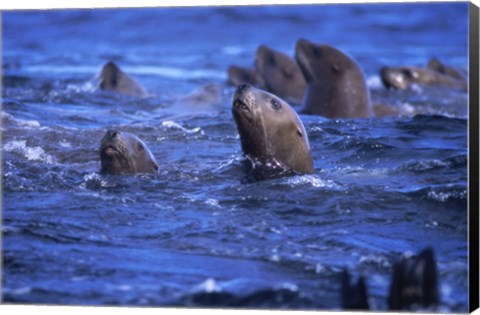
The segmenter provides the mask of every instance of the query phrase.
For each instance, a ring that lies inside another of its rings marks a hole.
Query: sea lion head
[[[306,86],[305,80],[296,62],[287,55],[271,48],[265,45],[262,45],[257,48],[255,63],[261,85],[267,90],[274,94],[286,99],[290,98],[299,103],[303,98]]]
[[[386,88],[401,89],[406,89],[415,84],[428,87],[432,86],[452,88],[455,89],[466,90],[467,86],[467,82],[463,79],[459,79],[451,75],[427,68],[409,67],[403,66],[405,67],[382,67],[380,71],[381,80]]]
[[[228,77],[228,83],[232,84],[234,86],[239,86],[239,85],[247,83],[252,85],[256,85],[257,83],[257,74],[255,70],[256,69],[245,68],[233,65],[230,65],[227,71]]]
[[[101,71],[100,76],[100,80],[101,78],[99,85],[100,88],[106,90],[115,90],[117,87],[119,82],[119,78],[122,73],[120,69],[114,62],[110,61],[104,65]]]
[[[252,163],[253,168],[259,166],[270,171],[276,175],[291,171],[302,173],[311,173],[313,169],[313,163],[307,134],[301,121],[293,109],[284,101],[271,93],[255,88],[247,84],[238,87],[233,97],[232,112],[240,137],[243,153]]]
[[[457,69],[444,65],[441,61],[436,58],[433,58],[428,61],[427,65],[427,69],[429,69],[435,71],[439,73],[444,74],[456,79],[461,80],[465,80],[465,78]]]
[[[107,174],[122,174],[145,173],[155,173],[158,169],[158,164],[150,151],[144,142],[137,137],[129,133],[124,133],[114,130],[108,130],[102,139],[100,149],[101,168],[100,172]]]
[[[410,67],[399,67],[395,68],[389,67],[381,67],[380,73],[381,79],[384,85],[388,89],[405,89],[413,84],[422,82],[422,75],[419,69],[414,68]]]
[[[319,115],[330,118],[364,118],[373,116],[372,107],[370,101],[370,94],[363,71],[355,61],[337,48],[324,44],[316,44],[304,39],[300,39],[296,42],[295,53],[295,57],[306,80],[307,84],[307,89],[303,103],[302,113]]]
[[[323,81],[326,75],[331,76],[340,77],[338,76],[350,75],[352,71],[361,72],[358,65],[348,56],[337,48],[323,44],[316,44],[304,39],[300,39],[296,42],[295,53],[295,57],[300,67],[307,82],[318,81]]]
[[[100,80],[98,86],[101,90],[111,91],[130,96],[144,97],[148,95],[147,91],[140,84],[137,80],[124,73],[114,62],[110,61],[102,67],[99,78]]]

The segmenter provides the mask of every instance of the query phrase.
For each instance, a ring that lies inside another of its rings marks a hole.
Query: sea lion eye
[[[271,65],[275,65],[276,63],[276,61],[273,55],[270,55],[268,58],[268,63]]]
[[[283,70],[282,68],[282,72],[284,76],[284,77],[288,78],[292,78],[293,76],[293,72],[288,69],[284,68]]]
[[[321,57],[321,51],[318,47],[314,46],[311,46],[311,52],[314,57]]]
[[[138,142],[137,147],[139,151],[144,151],[144,146],[140,143],[139,144]]]
[[[272,99],[271,102],[272,108],[276,110],[279,110],[281,107],[281,103],[276,99]]]

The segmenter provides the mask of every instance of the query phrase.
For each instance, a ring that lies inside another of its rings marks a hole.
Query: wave
[[[29,160],[34,161],[39,161],[44,162],[49,164],[53,164],[57,162],[55,158],[44,151],[44,149],[38,146],[31,147],[27,146],[26,140],[12,140],[4,145],[3,148],[6,152],[14,152],[22,155]]]
[[[171,67],[145,66],[130,66],[126,65],[121,68],[127,73],[135,75],[154,75],[172,79],[180,79],[184,80],[195,79],[205,79],[226,80],[226,71],[221,71],[202,69],[191,69]],[[25,67],[21,69],[26,72],[35,73],[40,73],[73,74],[85,74],[92,75],[100,73],[101,67],[95,66],[76,66],[54,65],[33,65]]]

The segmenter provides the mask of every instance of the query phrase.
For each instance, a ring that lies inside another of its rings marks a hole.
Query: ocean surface
[[[346,267],[354,277],[365,276],[373,310],[386,310],[393,264],[406,253],[416,253],[426,247],[434,248],[439,278],[440,312],[466,312],[468,303],[467,226],[467,156],[468,92],[417,86],[404,91],[385,90],[378,75],[381,67],[403,65],[424,66],[432,56],[468,75],[468,3],[349,4],[337,5],[113,9],[3,12],[2,83],[2,235],[3,245],[2,295],[3,303],[85,305],[190,306],[285,309],[341,309],[340,272]],[[239,138],[230,109],[234,88],[226,83],[228,65],[252,66],[256,48],[262,43],[293,56],[294,43],[301,38],[338,47],[356,59],[365,72],[373,101],[394,105],[413,113],[408,116],[365,119],[329,119],[317,116],[301,116],[309,137],[314,159],[315,173],[254,182],[245,182]],[[159,162],[159,173],[128,176],[100,175],[99,143],[108,128],[131,132],[145,141]],[[110,59],[135,78],[152,94],[144,99],[97,90],[99,70]],[[212,102],[192,107],[187,96],[207,84],[215,84],[220,90]]]

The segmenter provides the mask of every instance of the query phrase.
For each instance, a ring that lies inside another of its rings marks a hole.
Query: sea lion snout
[[[106,137],[110,139],[115,139],[117,136],[118,138],[119,132],[116,130],[108,130],[106,134]]]
[[[303,38],[299,38],[301,39],[298,39],[295,46],[295,50],[298,51],[296,50],[303,48],[301,47],[305,47],[311,44],[311,42]]]
[[[249,101],[248,101],[250,93],[251,92],[253,87],[251,85],[247,84],[241,84],[236,90],[234,94],[232,106],[233,111],[250,111]]]
[[[391,83],[390,74],[390,68],[385,66],[383,66],[380,70],[380,75],[382,82],[387,89],[394,88],[396,87]]]
[[[246,83],[239,85],[236,90],[236,93],[234,94],[238,95],[245,92],[253,87],[250,84]]]
[[[110,158],[114,153],[118,151],[118,148],[120,139],[120,135],[119,131],[115,130],[108,130],[102,139],[100,153],[102,157],[106,158]]]
[[[397,68],[385,67],[381,67],[380,73],[381,79],[384,85],[388,89],[392,88],[395,89],[406,89],[410,84],[415,83],[419,80],[419,75],[418,71],[412,68],[404,67]]]

